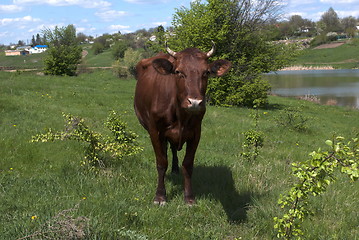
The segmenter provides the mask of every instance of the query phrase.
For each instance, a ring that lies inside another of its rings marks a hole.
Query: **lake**
[[[316,100],[322,104],[347,106],[359,109],[359,69],[354,69],[348,70],[342,69],[340,70],[309,70],[287,71],[280,71],[266,74],[265,77],[270,83],[272,87],[271,93],[280,96],[301,97],[310,98]]]

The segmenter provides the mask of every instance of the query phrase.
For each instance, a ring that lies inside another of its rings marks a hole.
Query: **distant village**
[[[11,50],[5,50],[5,56],[15,56],[22,55],[35,54],[45,52],[48,48],[48,46],[46,45],[38,45],[34,46],[20,46],[15,48],[17,49]]]

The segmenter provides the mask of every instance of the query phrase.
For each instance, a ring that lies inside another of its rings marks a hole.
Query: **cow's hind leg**
[[[170,147],[171,147],[172,155],[172,173],[178,174],[179,172],[178,160],[177,151],[177,147],[175,145],[171,144]]]

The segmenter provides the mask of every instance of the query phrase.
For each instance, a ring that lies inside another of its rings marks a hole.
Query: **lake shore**
[[[277,71],[290,71],[307,70],[334,70],[335,68],[331,66],[288,66],[290,67],[286,67],[279,70]]]

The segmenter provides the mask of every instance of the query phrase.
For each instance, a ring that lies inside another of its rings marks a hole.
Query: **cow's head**
[[[196,48],[189,48],[179,52],[175,52],[167,47],[167,53],[174,58],[169,60],[162,58],[155,59],[152,64],[158,73],[166,75],[173,74],[177,87],[177,98],[182,108],[183,108],[189,111],[198,112],[205,110],[205,96],[208,78],[210,76],[222,76],[229,71],[231,64],[228,60],[217,60],[212,63],[208,63],[208,58],[212,56],[214,52],[214,45],[209,52],[205,53]]]

